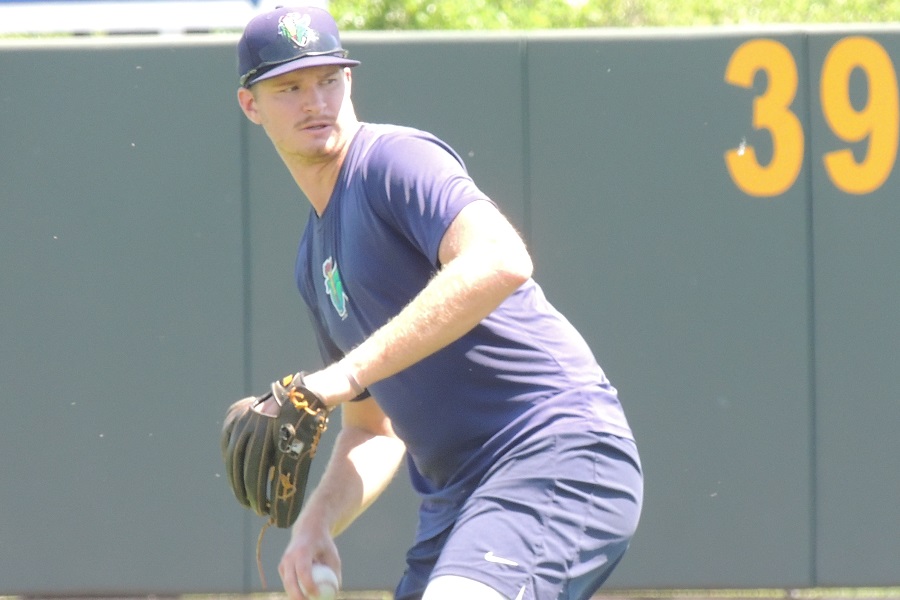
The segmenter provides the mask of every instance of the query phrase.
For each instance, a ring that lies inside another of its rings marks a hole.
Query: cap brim
[[[299,58],[277,66],[248,81],[245,85],[248,87],[260,81],[268,79],[293,71],[305,68],[330,65],[349,67],[354,67],[360,65],[359,61],[332,55],[322,55],[320,56],[308,56]]]

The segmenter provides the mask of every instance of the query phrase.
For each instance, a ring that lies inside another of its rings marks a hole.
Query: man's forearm
[[[343,368],[348,371],[364,386],[388,377],[414,364],[462,337],[495,309],[531,276],[533,265],[523,241],[504,217],[491,204],[479,202],[470,205],[463,210],[448,230],[441,245],[440,258],[443,266],[420,293],[394,318],[375,332],[342,360]]]
[[[394,437],[372,434],[353,427],[342,430],[336,439],[334,450],[320,482],[308,499],[297,525],[311,519],[321,524],[327,524],[332,536],[337,536],[342,532],[377,499],[394,477],[405,453],[405,447],[401,441]]]
[[[503,279],[492,274],[480,278],[478,261],[461,258],[441,270],[424,290],[399,314],[343,359],[345,364],[364,385],[386,378],[416,363],[460,338],[486,317],[513,291],[525,280]]]

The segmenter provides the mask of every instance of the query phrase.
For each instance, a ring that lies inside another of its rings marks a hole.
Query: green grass
[[[810,588],[788,589],[782,588],[728,589],[704,589],[700,588],[678,589],[645,589],[617,590],[596,594],[595,600],[800,600],[900,600],[900,587],[838,587],[836,588]],[[103,600],[160,600],[174,598],[182,600],[284,600],[285,595],[276,593],[259,593],[257,594],[191,594],[179,596],[107,596]],[[338,600],[392,600],[391,592],[374,590],[376,591],[352,591],[338,593]],[[0,600],[27,600],[19,596],[0,596]],[[53,600],[62,600],[66,597],[58,594],[53,596]],[[42,600],[36,596],[29,596],[28,600]],[[87,597],[72,595],[80,600]]]
[[[833,600],[900,599],[900,587],[839,587],[837,588],[806,588],[788,589],[784,588],[716,589],[637,589],[620,591],[601,596],[606,599],[623,598],[629,600],[647,599],[652,600],[683,600],[692,599],[727,600],[756,599],[777,600],[781,599],[798,600]]]
[[[414,29],[475,30],[543,29],[596,27],[695,26],[789,23],[797,24],[834,23],[887,23],[900,21],[900,0],[744,0],[737,2],[730,0],[444,0],[437,2],[430,0],[330,0],[330,9],[343,29],[380,30]]]

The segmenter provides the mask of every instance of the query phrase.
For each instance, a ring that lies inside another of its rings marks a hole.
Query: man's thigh
[[[501,598],[531,600],[588,598],[607,578],[626,550],[636,527],[642,501],[642,477],[633,442],[602,434],[569,432],[536,440],[504,459],[464,505],[453,529],[444,544],[431,576],[435,578],[451,575],[476,581],[499,593]]]

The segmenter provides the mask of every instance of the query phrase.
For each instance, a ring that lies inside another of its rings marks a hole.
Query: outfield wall
[[[900,354],[900,232],[900,184],[896,175],[900,29],[843,27],[579,32],[543,34],[346,34],[345,43],[364,64],[354,71],[354,98],[362,120],[404,123],[432,130],[457,148],[482,188],[502,206],[527,237],[546,294],[583,331],[620,393],[642,449],[647,487],[642,525],[610,588],[900,585],[900,404],[894,379]],[[310,330],[292,283],[294,251],[308,208],[263,134],[243,118],[235,101],[235,37],[162,37],[0,42],[0,290],[0,379],[6,415],[0,422],[0,593],[249,591],[259,589],[254,553],[261,520],[239,509],[223,476],[217,441],[223,413],[229,402],[286,373],[319,365]],[[347,588],[393,588],[413,532],[416,504],[402,476],[340,542]],[[287,535],[270,530],[263,547],[270,582]],[[330,450],[336,422],[322,446]]]

